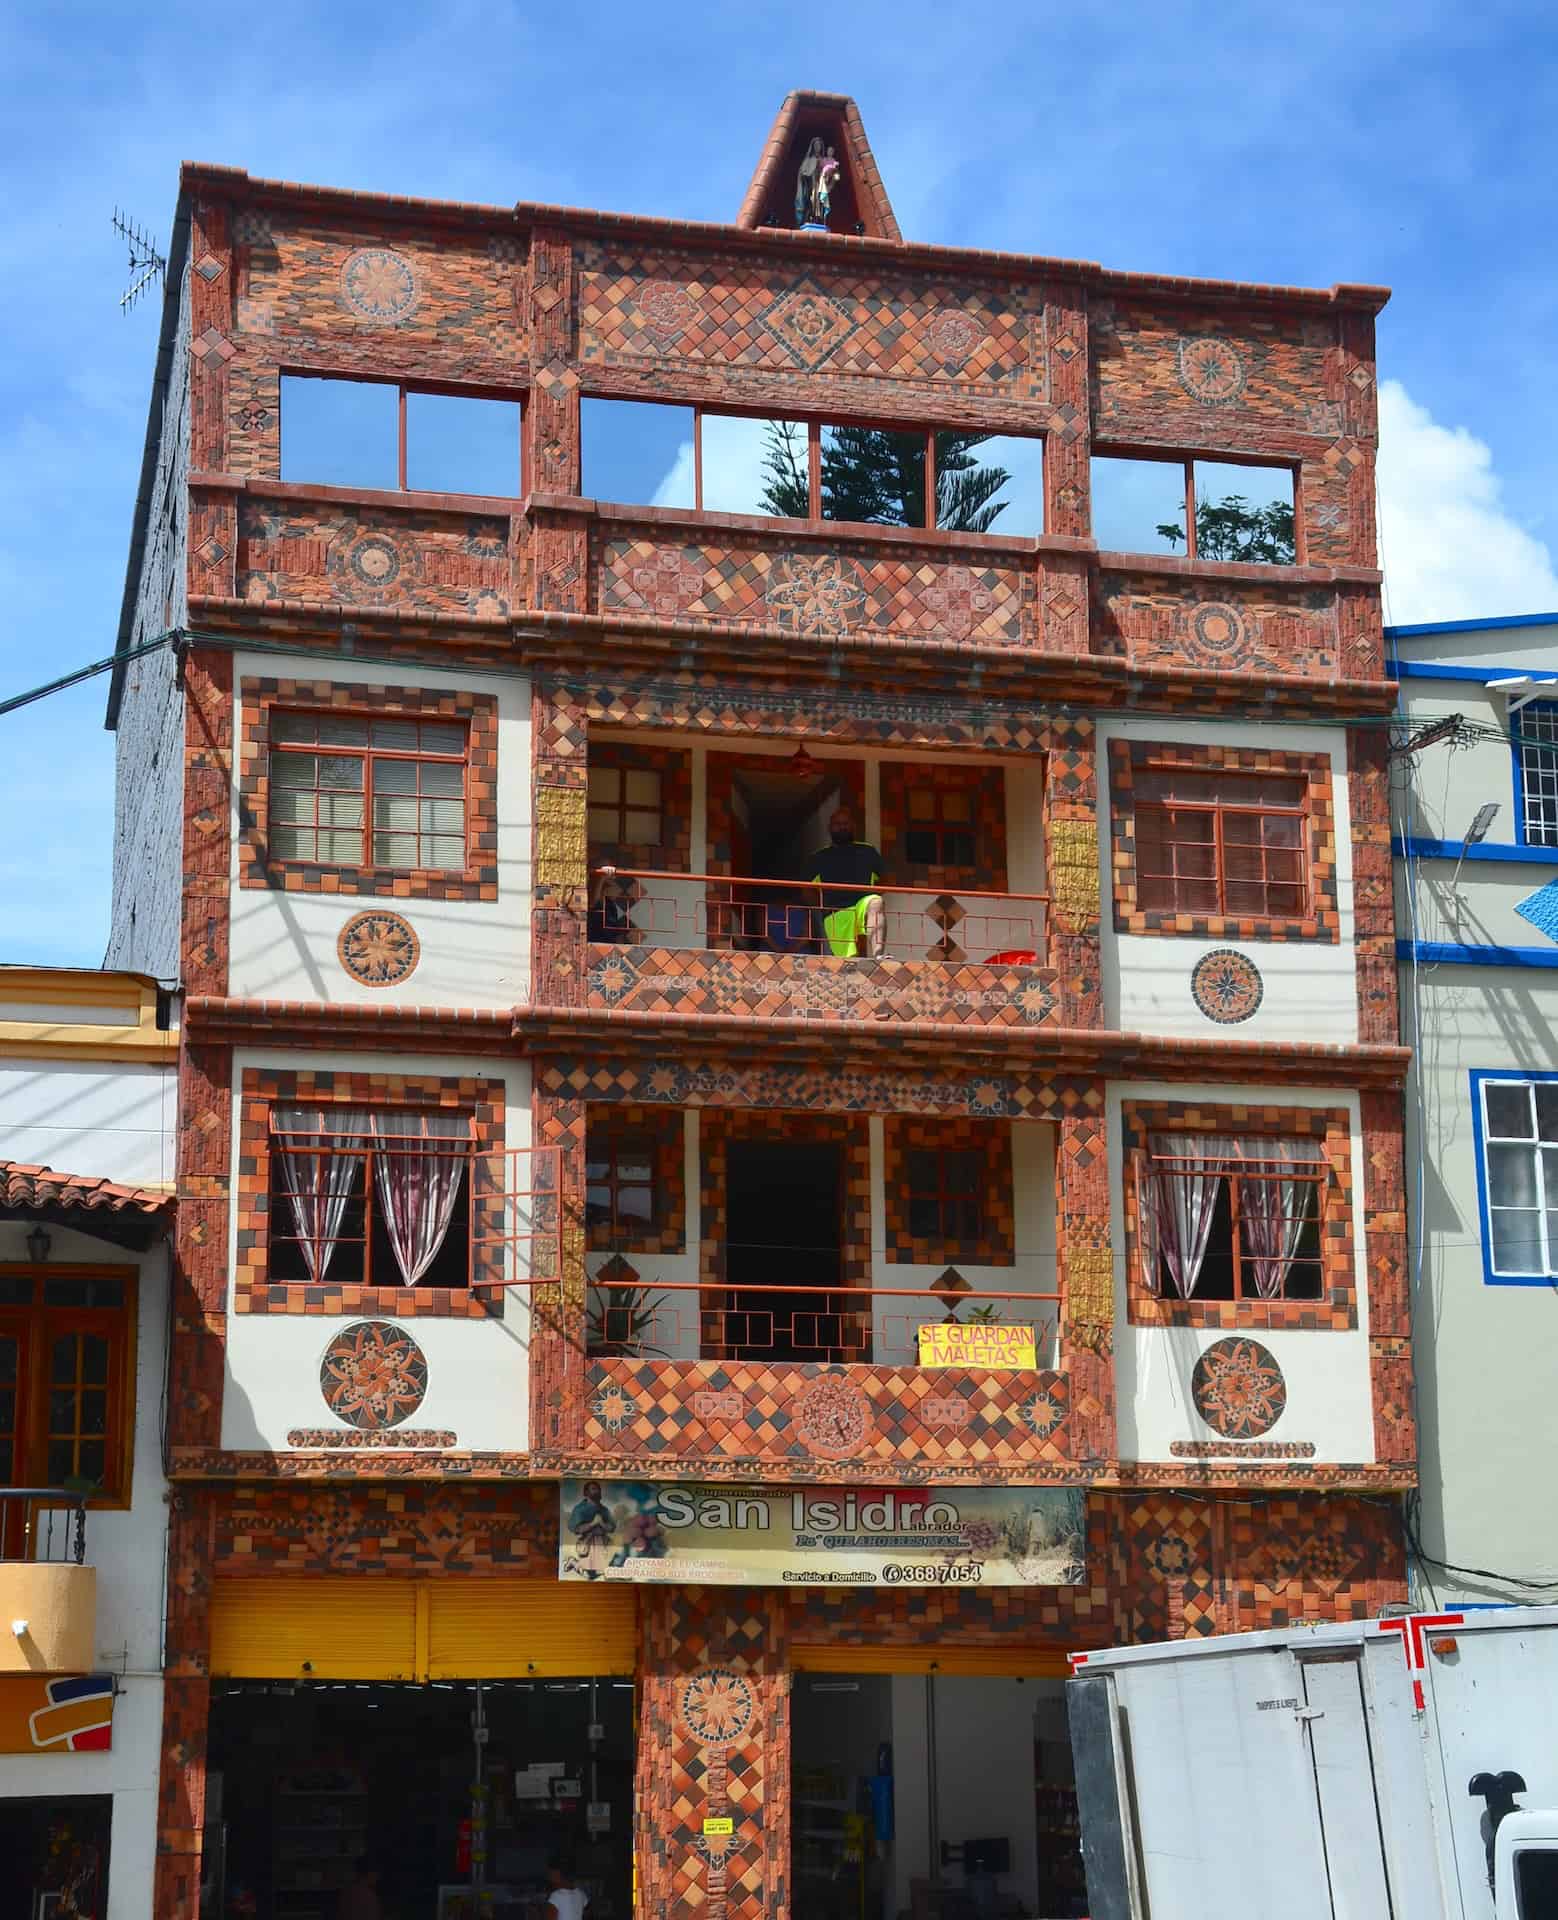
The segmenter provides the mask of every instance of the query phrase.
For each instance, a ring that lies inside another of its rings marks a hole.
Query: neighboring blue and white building
[[[1491,1602],[1541,1597],[1519,1581],[1547,1581],[1558,1595],[1558,1525],[1554,1525],[1550,1446],[1558,1387],[1558,611],[1524,617],[1387,627],[1400,678],[1405,739],[1416,746],[1399,760],[1394,821],[1403,1037],[1416,1053],[1408,1110],[1408,1181],[1422,1487],[1417,1530],[1424,1556],[1414,1569],[1424,1601]]]

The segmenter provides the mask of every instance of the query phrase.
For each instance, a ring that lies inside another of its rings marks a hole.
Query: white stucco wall
[[[234,661],[235,738],[244,678],[328,678],[336,684],[406,685],[421,693],[447,689],[495,697],[498,703],[498,898],[495,902],[410,900],[239,887],[238,793],[234,799],[229,992],[233,995],[361,1005],[399,1004],[509,1008],[528,999],[531,889],[531,750],[529,676],[449,672],[430,684],[419,668],[330,657],[327,672],[318,655],[239,654]],[[355,981],[340,964],[335,948],[342,926],[357,913],[376,907],[398,912],[411,923],[422,945],[415,972],[399,986],[371,987]]]
[[[400,1321],[426,1355],[429,1387],[420,1408],[404,1423],[408,1428],[453,1430],[459,1449],[523,1451],[528,1447],[530,1288],[517,1286],[505,1289],[503,1318],[416,1316]],[[289,1451],[288,1434],[295,1429],[352,1431],[330,1412],[319,1389],[320,1364],[327,1345],[342,1329],[362,1319],[393,1317],[359,1312],[336,1317],[234,1312],[237,1228],[235,1209],[229,1241],[229,1291],[221,1445],[226,1449]],[[308,1066],[312,1069],[499,1078],[506,1082],[505,1148],[525,1148],[531,1141],[531,1073],[527,1063],[483,1057],[297,1053],[237,1049],[234,1058],[233,1138],[237,1144],[243,1073],[258,1066]]]
[[[1220,1328],[1134,1326],[1127,1317],[1123,1147],[1120,1112],[1122,1101],[1173,1100],[1188,1103],[1346,1107],[1350,1115],[1355,1263],[1359,1301],[1357,1330],[1252,1329],[1251,1336],[1274,1355],[1287,1383],[1287,1407],[1267,1437],[1274,1443],[1312,1442],[1317,1463],[1368,1464],[1375,1459],[1368,1339],[1368,1282],[1362,1218],[1363,1157],[1357,1094],[1339,1090],[1116,1082],[1107,1092],[1112,1222],[1116,1273],[1115,1342],[1119,1450],[1122,1460],[1169,1461],[1173,1442],[1216,1442],[1219,1436],[1198,1416],[1190,1396],[1191,1373],[1202,1351],[1229,1334]]]
[[[1333,727],[1261,724],[1255,737],[1250,726],[1152,716],[1113,716],[1098,723],[1102,966],[1105,1025],[1132,1032],[1259,1041],[1357,1042],[1357,1016],[1350,813],[1345,730]],[[1110,814],[1109,743],[1117,738],[1246,747],[1253,739],[1269,750],[1330,756],[1336,844],[1339,939],[1283,942],[1117,933],[1114,927]],[[1235,1025],[1219,1025],[1197,1009],[1190,989],[1193,967],[1210,950],[1232,947],[1253,961],[1263,978],[1263,998],[1254,1015]]]
[[[74,1174],[151,1187],[171,1183],[174,1177],[174,1122],[177,1076],[172,1068],[62,1060],[18,1061],[0,1061],[0,1157]]]

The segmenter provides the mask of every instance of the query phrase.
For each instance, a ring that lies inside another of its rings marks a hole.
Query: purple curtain
[[[1309,1179],[1257,1178],[1246,1172],[1240,1187],[1240,1220],[1258,1295],[1265,1300],[1280,1297],[1292,1266],[1311,1208],[1310,1195],[1316,1191],[1316,1183]],[[1324,1158],[1319,1142],[1289,1139],[1245,1140],[1243,1147],[1245,1160],[1288,1163],[1312,1168]]]
[[[325,1151],[325,1147],[349,1149],[363,1146],[369,1123],[365,1112],[341,1108],[279,1107],[273,1110],[272,1126],[299,1245],[312,1282],[322,1282],[330,1264],[345,1211],[361,1171],[361,1156],[355,1153]]]
[[[386,1113],[373,1116],[373,1132],[380,1149],[375,1153],[375,1187],[383,1223],[406,1287],[415,1286],[436,1257],[446,1238],[469,1154],[470,1122],[461,1114]],[[450,1150],[441,1151],[426,1143],[450,1141]],[[395,1151],[396,1142],[407,1142],[407,1150]]]

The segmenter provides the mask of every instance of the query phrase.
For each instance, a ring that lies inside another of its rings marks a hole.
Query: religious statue
[[[809,144],[798,171],[795,201],[795,216],[798,225],[826,225],[832,195],[840,170],[840,164],[832,147],[825,148],[821,136],[814,136]]]
[[[814,198],[818,219],[825,224],[830,211],[832,193],[840,171],[840,165],[833,146],[829,145],[818,168]]]

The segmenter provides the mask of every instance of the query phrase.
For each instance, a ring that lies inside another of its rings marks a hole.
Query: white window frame
[[[1548,1077],[1530,1077],[1514,1074],[1488,1074],[1478,1082],[1481,1195],[1487,1246],[1488,1275],[1500,1278],[1558,1278],[1558,1244],[1549,1229],[1549,1213],[1558,1210],[1558,1181],[1550,1198],[1543,1153],[1544,1147],[1558,1153],[1558,1135],[1550,1140],[1543,1138],[1536,1095],[1537,1087],[1558,1085]],[[1541,1260],[1537,1267],[1513,1267],[1500,1264],[1494,1232],[1495,1211],[1526,1213],[1530,1209],[1495,1206],[1491,1150],[1495,1145],[1528,1148],[1534,1159],[1537,1223]],[[1518,1088],[1525,1092],[1530,1108],[1532,1131],[1528,1137],[1493,1133],[1487,1090],[1491,1088]]]

